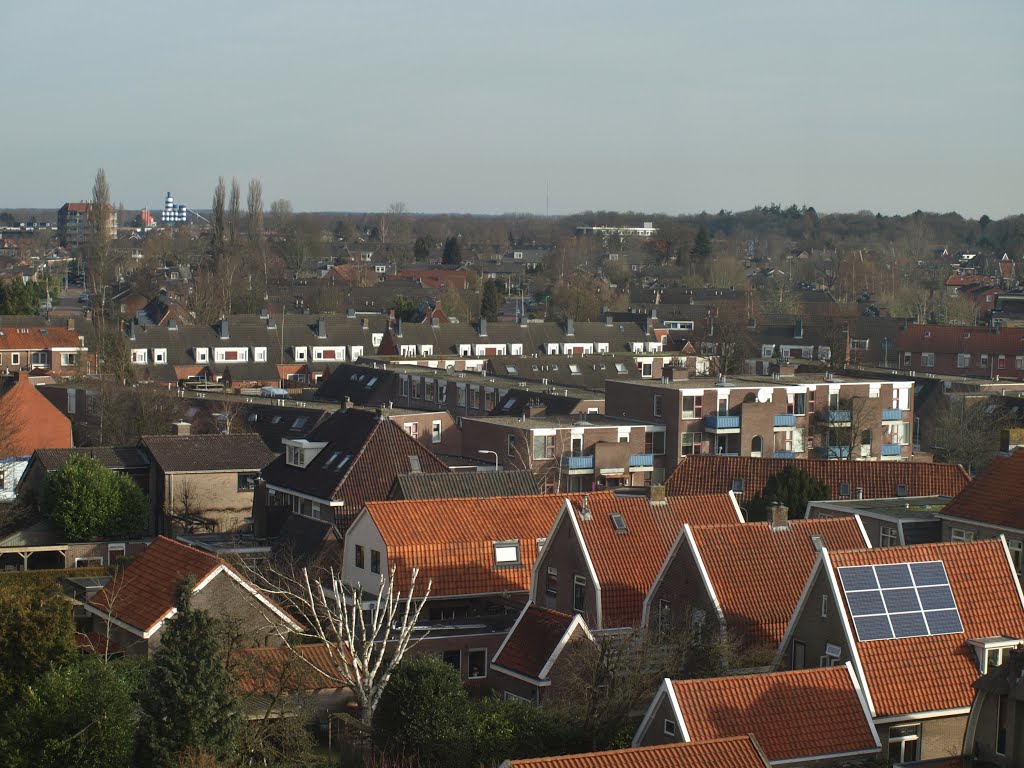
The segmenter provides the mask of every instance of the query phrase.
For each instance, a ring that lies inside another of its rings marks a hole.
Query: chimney
[[[652,307],[650,311],[650,315],[651,319],[656,319],[658,318],[657,311],[656,307]]]
[[[173,434],[177,436],[189,436],[191,431],[191,427],[190,423],[184,420],[172,422]]]
[[[223,318],[220,323],[220,329],[219,336],[221,340],[226,340],[230,338],[229,326],[229,322],[227,318]]]
[[[75,329],[75,322],[74,318],[68,318],[67,321],[67,327],[70,331]]]
[[[479,337],[487,337],[487,322],[486,318],[481,317],[479,321]]]
[[[440,319],[437,317],[432,317],[431,320],[431,327],[434,328],[439,328],[440,326]]]
[[[803,339],[804,334],[803,327],[802,319],[796,319],[794,326],[794,333],[793,335],[794,339]]]
[[[346,395],[343,400],[340,410],[344,412],[348,411],[352,406],[353,402],[350,397]]]
[[[319,318],[317,324],[317,338],[322,339],[326,339],[327,335],[326,320],[323,318]]]
[[[858,487],[857,489],[856,487],[856,499],[861,500],[863,500],[864,496],[863,489],[862,487]]]
[[[811,541],[814,548],[816,552],[821,552],[824,548],[824,541],[822,536],[816,534],[811,536]]]
[[[528,417],[537,417],[546,415],[546,405],[538,399],[533,399],[528,402],[525,408],[525,415]]]
[[[666,366],[669,373],[669,377],[671,381],[678,381],[687,380],[689,377],[689,371],[685,366],[677,365]]]
[[[613,316],[610,314],[605,314],[604,318],[605,324],[605,325],[609,327],[613,325]]]
[[[574,322],[572,318],[566,318],[565,332],[566,336],[574,336]]]
[[[647,336],[651,335],[653,325],[652,318],[648,316],[644,318],[643,327],[644,335]]]
[[[666,490],[663,484],[650,485],[649,495],[650,503],[653,505],[663,505],[667,504],[666,494]]]
[[[362,318],[361,319],[361,329],[364,331],[368,330],[368,319],[364,317]]]
[[[168,322],[168,331],[174,331],[178,330],[177,322],[175,318],[171,318]]]
[[[400,318],[395,319],[395,336],[399,338],[403,336],[402,326],[402,322]]]
[[[134,341],[136,340],[135,321],[133,320],[129,322],[128,336],[130,340]]]
[[[581,521],[588,521],[592,519],[592,513],[589,504],[588,496],[584,493],[579,510],[579,516]]]
[[[789,508],[786,506],[777,502],[773,502],[769,507],[770,517],[770,528],[774,531],[789,530],[789,520],[788,516]]]
[[[356,313],[354,308],[350,307],[351,308],[348,308],[346,313],[346,317],[350,319],[355,317]]]
[[[529,319],[525,311],[521,311],[519,321],[519,325],[522,329],[528,327]]]

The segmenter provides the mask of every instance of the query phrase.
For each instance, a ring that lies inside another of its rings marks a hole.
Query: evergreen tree
[[[95,458],[84,455],[72,455],[61,468],[48,476],[43,495],[43,508],[47,514],[60,528],[66,539],[72,541],[83,541],[99,536],[129,536],[144,533],[148,526],[149,511],[145,496],[137,484],[125,475],[116,473],[104,466]]]
[[[783,504],[789,508],[791,516],[802,516],[809,501],[830,499],[830,491],[826,483],[812,476],[805,470],[794,465],[788,465],[783,470],[769,477],[762,492],[753,498],[747,510],[749,520],[766,520],[769,507],[774,501]]]
[[[174,765],[179,754],[191,747],[219,758],[224,758],[232,752],[239,719],[237,703],[234,694],[235,683],[225,665],[214,619],[204,611],[194,609],[191,604],[192,583],[185,583],[179,593],[176,616],[168,621],[159,650],[155,654],[149,681],[140,696],[141,715],[137,743],[138,765],[160,768]]]
[[[75,628],[70,605],[59,588],[7,579],[0,586],[0,710],[4,702],[17,700],[19,690],[50,669],[73,658]]]
[[[492,322],[497,320],[500,303],[500,293],[497,284],[494,280],[488,280],[484,285],[481,300],[480,316],[485,319]]]
[[[461,248],[457,237],[453,236],[445,240],[442,259],[442,264],[456,265],[460,265],[462,262]]]
[[[413,248],[413,252],[414,260],[418,262],[426,261],[430,257],[431,248],[430,241],[426,238],[421,236],[416,239]]]
[[[710,236],[704,226],[701,225],[695,238],[695,240],[690,252],[690,256],[694,261],[701,262],[707,259],[711,256],[712,249]]]

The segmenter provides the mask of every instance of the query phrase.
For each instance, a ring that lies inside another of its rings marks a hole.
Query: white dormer
[[[259,362],[267,362],[267,347],[254,347],[253,351],[254,353],[254,361]]]
[[[197,347],[194,351],[194,355],[196,363],[209,363],[209,348],[203,347]]]
[[[294,360],[299,361],[307,361],[307,347],[303,346],[297,346],[293,348],[293,354]]]
[[[980,674],[983,675],[1001,665],[1007,652],[1017,647],[1022,643],[1021,639],[1004,636],[993,636],[989,637],[968,639],[968,643],[975,652],[976,660]]]
[[[290,466],[304,468],[327,446],[328,442],[312,442],[305,439],[283,439],[281,444],[285,446],[286,452],[286,463]]]

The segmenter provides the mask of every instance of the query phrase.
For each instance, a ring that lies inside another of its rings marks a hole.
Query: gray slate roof
[[[259,471],[275,459],[275,454],[269,450],[258,434],[244,433],[225,435],[153,436],[144,436],[139,444],[149,451],[155,463],[165,472]]]
[[[389,494],[389,499],[405,499],[482,498],[535,495],[541,492],[536,476],[528,470],[492,472],[488,471],[423,474],[406,474],[397,476]]]

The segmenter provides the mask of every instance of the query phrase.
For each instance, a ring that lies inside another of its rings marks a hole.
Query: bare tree
[[[709,311],[701,353],[713,355],[710,361],[710,372],[716,376],[725,376],[739,373],[750,350],[750,340],[743,319],[735,315],[721,316],[715,308]]]
[[[106,286],[109,280],[111,243],[110,218],[113,211],[110,196],[110,191],[104,169],[97,170],[92,192],[92,201],[89,209],[87,223],[87,235],[85,248],[86,266],[90,290],[94,296],[99,294],[101,301],[101,314],[105,310]]]
[[[211,208],[210,233],[210,271],[218,271],[223,257],[225,246],[225,211],[226,189],[223,177],[219,177],[214,192]]]
[[[262,191],[262,186],[259,179],[253,179],[249,181],[247,201],[247,233],[250,251],[262,265],[264,278],[263,282],[264,290],[268,284],[268,274],[267,255],[264,232],[264,213]]]
[[[381,575],[376,594],[365,593],[361,584],[351,587],[345,584],[333,568],[321,573],[306,568],[293,572],[279,564],[271,564],[256,572],[256,577],[276,600],[305,622],[307,627],[297,633],[287,633],[280,627],[278,633],[287,646],[294,651],[297,642],[321,642],[327,647],[330,665],[320,665],[297,653],[299,659],[321,675],[351,689],[360,706],[362,725],[369,726],[381,696],[395,670],[408,653],[426,635],[416,630],[421,612],[430,594],[432,582],[428,581],[425,593],[419,597],[415,592],[420,569],[412,568],[407,595],[396,589],[394,566],[387,576]]]

